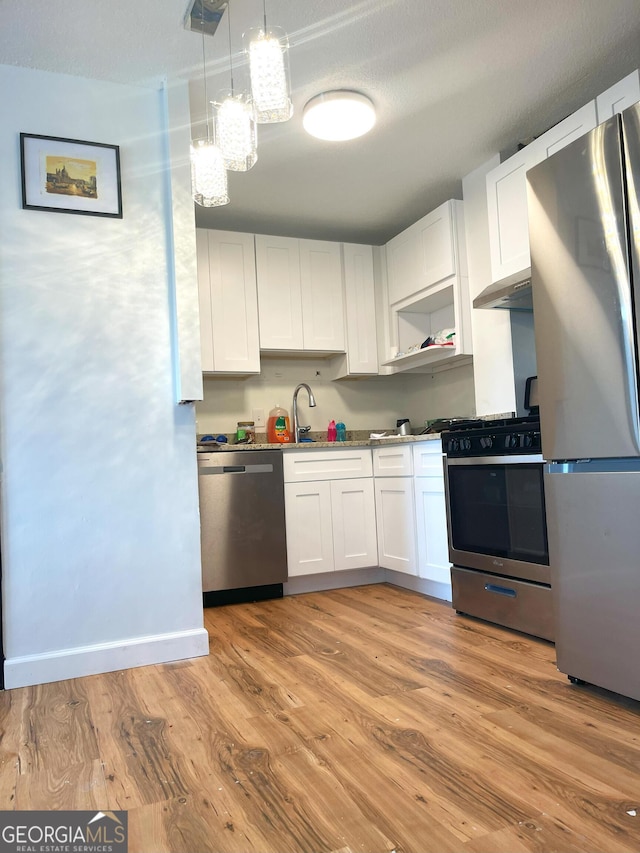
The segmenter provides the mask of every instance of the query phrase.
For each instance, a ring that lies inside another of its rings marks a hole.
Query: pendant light
[[[288,51],[289,45],[286,33],[278,27],[267,29],[266,8],[266,0],[263,0],[263,10],[264,28],[250,30],[244,35],[245,47],[249,60],[252,97],[254,106],[256,121],[261,124],[283,122],[291,118],[293,111],[290,88],[288,61]]]
[[[234,171],[246,171],[252,168],[257,159],[257,136],[255,119],[251,98],[243,93],[234,93],[233,65],[231,42],[230,1],[227,7],[230,77],[231,89],[220,93],[215,104],[216,137],[221,150],[226,169]]]
[[[195,202],[204,207],[222,206],[229,203],[227,175],[221,150],[215,143],[212,133],[212,125],[209,119],[209,105],[207,93],[204,29],[204,6],[203,4],[201,22],[202,34],[203,78],[205,111],[206,137],[202,139],[192,140],[190,153],[191,165],[192,195]]]

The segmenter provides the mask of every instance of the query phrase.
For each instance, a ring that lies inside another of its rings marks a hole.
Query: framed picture
[[[26,209],[122,218],[122,206],[119,153],[119,146],[77,140],[20,133],[22,188],[22,207]]]

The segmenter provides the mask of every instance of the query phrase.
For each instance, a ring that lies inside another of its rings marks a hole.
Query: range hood
[[[473,301],[473,308],[499,308],[511,310],[531,312],[533,310],[531,284],[531,269],[529,268],[516,274],[512,275],[492,284],[480,293]]]

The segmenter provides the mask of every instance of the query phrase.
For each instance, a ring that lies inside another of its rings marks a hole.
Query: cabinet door
[[[417,226],[413,225],[408,228],[389,241],[386,246],[388,283],[389,304],[392,305],[406,298],[420,289],[418,259],[419,255]]]
[[[596,123],[595,102],[592,101],[556,125],[519,152],[488,173],[486,177],[492,280],[495,281],[527,271],[531,266],[529,245],[526,171],[595,127]]]
[[[417,224],[419,290],[421,290],[456,274],[456,267],[454,230],[454,221],[452,215],[452,202],[446,202],[423,218]]]
[[[378,368],[373,258],[372,247],[363,245],[343,244],[343,262],[346,317],[346,340],[348,375],[377,374]]]
[[[334,571],[334,565],[330,481],[317,481],[305,483],[285,483],[285,501],[288,573],[289,577]]]
[[[390,477],[388,478],[376,478],[374,482],[379,565],[385,568],[414,575],[416,574],[415,517],[413,491],[413,480],[409,477]]]
[[[540,149],[539,162],[555,153],[596,127],[596,108],[595,101],[592,101],[550,129],[531,144]]]
[[[530,267],[526,175],[526,171],[542,159],[542,154],[535,147],[535,143],[530,144],[486,175],[489,234],[492,280],[497,281],[520,272]]]
[[[417,565],[418,575],[423,578],[447,584],[451,584],[447,530],[445,498],[442,477],[417,477],[414,482],[416,511],[416,521],[418,560]]]
[[[373,478],[331,481],[331,500],[335,569],[340,570],[364,568],[378,565],[376,520]]]
[[[302,314],[302,301],[300,281],[300,268],[299,241],[295,239],[257,235],[255,239],[260,333],[260,348],[270,350],[303,350]]]
[[[598,124],[640,101],[640,73],[637,69],[600,95],[596,100],[596,111]]]
[[[373,471],[375,477],[395,476],[396,477],[412,475],[413,471],[412,463],[411,446],[409,442],[404,444],[393,444],[390,446],[381,446],[373,448]]]
[[[344,314],[342,287],[342,275],[340,243],[310,240],[299,240],[300,260],[300,275],[302,302],[303,345],[305,350],[320,351],[345,351]]]
[[[198,266],[201,318],[201,335],[204,372],[243,374],[260,372],[258,318],[254,243],[253,235],[233,232],[198,229]],[[205,261],[204,241],[208,242],[208,263],[209,297],[203,292],[206,287],[206,270],[201,268]]]

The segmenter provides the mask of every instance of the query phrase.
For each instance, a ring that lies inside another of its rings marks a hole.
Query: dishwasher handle
[[[265,464],[233,465],[217,465],[205,466],[201,464],[199,467],[199,475],[244,474],[270,474],[274,472],[274,468],[273,464]]]

